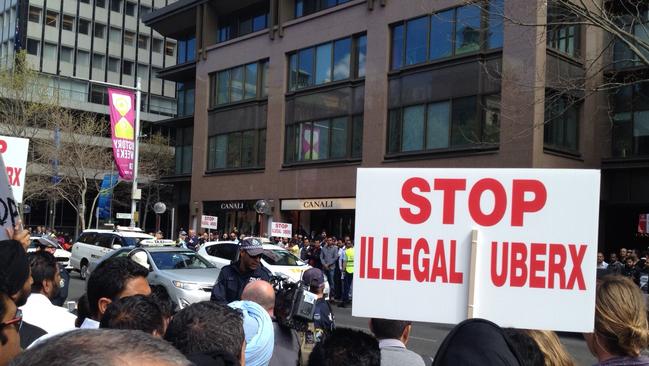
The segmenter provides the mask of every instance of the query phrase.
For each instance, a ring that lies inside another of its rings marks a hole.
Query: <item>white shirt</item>
[[[85,318],[81,325],[79,329],[99,329],[100,327],[100,322],[98,322],[90,318]]]
[[[75,324],[76,316],[72,314],[65,308],[53,305],[47,297],[39,293],[32,293],[29,297],[25,305],[20,308],[23,314],[23,320],[28,323],[41,328],[48,333],[58,333],[70,330],[75,329]]]
[[[606,269],[608,267],[608,263],[604,262],[601,262],[603,263],[597,265],[597,268],[600,269]]]

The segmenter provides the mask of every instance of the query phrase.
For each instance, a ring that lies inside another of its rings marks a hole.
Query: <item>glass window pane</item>
[[[353,158],[358,158],[362,156],[363,127],[363,115],[359,116],[353,116],[352,143],[352,150],[351,154]]]
[[[423,150],[424,134],[424,120],[425,106],[419,105],[420,106],[415,106],[404,108],[403,117],[403,137],[402,152]]]
[[[331,159],[339,158],[343,158],[347,156],[347,150],[348,120],[346,116],[341,118],[337,118],[332,120],[331,125]]]
[[[307,87],[313,85],[314,79],[313,75],[314,53],[314,48],[308,48],[299,51],[299,67],[297,75],[297,88],[302,88]]]
[[[232,133],[227,135],[228,139],[227,148],[227,168],[237,168],[241,166],[241,133],[237,132],[238,133]]]
[[[420,63],[426,61],[427,57],[427,37],[429,22],[429,17],[422,17],[407,22],[406,41],[406,65],[411,65]]]
[[[295,129],[293,125],[286,126],[285,147],[285,153],[284,160],[288,163],[293,162],[296,155],[296,146]]]
[[[350,77],[350,66],[351,44],[351,38],[348,38],[336,41],[334,45],[334,80],[342,80],[346,79]]]
[[[488,48],[499,48],[503,46],[503,25],[504,9],[503,0],[490,0],[489,4],[488,35]]]
[[[631,155],[633,150],[633,126],[631,113],[616,113],[613,118],[612,138],[613,140],[613,156],[618,157],[626,157]]]
[[[638,155],[645,155],[649,154],[649,111],[642,111],[634,113],[634,125],[633,132],[635,143],[635,153]]]
[[[297,132],[296,139],[297,146],[296,153],[297,153],[296,160],[299,161],[311,160],[312,154],[312,128],[313,128],[311,123],[301,123]]]
[[[262,79],[261,84],[262,82],[262,96],[267,96],[268,94],[268,74],[269,62],[267,61],[263,63],[262,70]]]
[[[252,167],[254,164],[254,159],[255,135],[256,135],[254,130],[250,130],[252,131],[247,131],[243,132],[242,137],[242,154],[241,167]]]
[[[388,153],[396,153],[401,151],[401,118],[400,114],[401,110],[397,109],[398,110],[391,110],[389,113],[389,123],[388,146]]]
[[[483,124],[484,122],[483,131],[483,142],[492,143],[499,143],[500,127],[500,96],[489,96],[484,98],[483,109],[484,117]]]
[[[183,159],[182,155],[183,151],[182,147],[176,147],[175,150],[175,173],[178,174],[182,174],[182,169],[183,165],[182,163]]]
[[[452,55],[452,42],[454,23],[454,16],[455,10],[453,9],[448,11],[443,12],[432,15],[431,22],[430,51],[429,58],[432,60],[447,57]]]
[[[267,16],[266,14],[262,14],[262,15],[255,16],[252,21],[253,23],[252,27],[254,32],[264,29],[267,27]]]
[[[313,149],[312,156],[312,160],[321,160],[329,158],[329,140],[330,120],[324,120],[322,121],[317,121],[313,123],[313,139],[312,145]]]
[[[245,66],[246,72],[245,79],[246,77],[245,86],[245,99],[249,99],[257,97],[257,63],[252,63]]]
[[[480,48],[480,37],[481,15],[480,6],[468,5],[457,9],[456,38],[455,50],[457,55],[478,51]]]
[[[266,149],[266,129],[261,129],[263,130],[259,130],[258,134],[259,138],[258,157],[257,166],[264,167],[265,163]]]
[[[392,28],[392,46],[391,69],[400,69],[403,65],[403,49],[404,25],[399,25]]]
[[[357,38],[356,57],[357,63],[357,77],[360,78],[365,77],[365,69],[367,50],[367,37],[364,35]]]
[[[321,84],[331,82],[331,73],[332,69],[331,65],[332,57],[332,43],[322,45],[318,46],[316,50],[316,75],[315,84]]]
[[[565,121],[565,141],[564,146],[571,150],[578,151],[578,119],[578,106],[573,104],[566,110]],[[646,131],[649,133],[649,130]]]
[[[180,171],[184,174],[187,174],[191,172],[192,162],[192,147],[191,145],[187,145],[183,147],[183,154],[182,171]]]
[[[217,74],[217,104],[230,103],[229,92],[229,77],[230,73],[228,69],[227,71],[222,71]]]
[[[227,135],[220,135],[216,137],[215,150],[215,164],[214,168],[226,168],[226,157],[228,137]]]
[[[436,103],[428,105],[426,144],[426,149],[432,149],[449,148],[449,125],[450,107],[449,102],[443,102],[441,103]]]
[[[297,54],[293,54],[290,56],[289,63],[289,91],[290,89],[292,91],[296,89],[297,85],[298,68],[297,67]]]
[[[231,101],[234,102],[242,100],[243,96],[243,67],[238,67],[231,70]]]
[[[461,98],[452,101],[452,121],[451,146],[458,146],[474,144],[480,142],[480,128],[477,116],[476,115],[476,97],[470,97],[466,98]]]

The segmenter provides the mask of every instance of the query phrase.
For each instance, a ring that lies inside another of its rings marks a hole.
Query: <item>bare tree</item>
[[[173,171],[174,154],[173,150],[170,146],[170,142],[168,138],[158,133],[156,133],[142,139],[141,144],[139,168],[140,168],[141,183],[140,187],[143,192],[143,200],[141,201],[140,210],[142,215],[141,226],[146,223],[149,211],[153,211],[153,206],[156,202],[160,201],[170,193],[167,185],[160,183],[160,178],[168,175]]]

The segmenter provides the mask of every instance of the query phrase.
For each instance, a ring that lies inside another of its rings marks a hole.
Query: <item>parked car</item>
[[[30,237],[30,244],[27,250],[28,253],[36,251],[39,244],[44,245],[50,246],[54,245],[56,249],[54,253],[54,256],[59,264],[63,266],[69,273],[73,268],[70,264],[71,253],[63,249],[61,245],[55,240],[49,238],[43,237],[36,237],[32,236],[34,237]]]
[[[301,280],[303,272],[312,267],[285,249],[273,244],[263,244],[264,251],[261,261],[264,267],[270,270],[273,275],[286,278],[294,282]],[[231,241],[223,241],[219,242],[208,242],[203,244],[199,249],[198,253],[208,260],[218,268],[222,268],[238,260],[239,252],[239,244]],[[329,285],[325,280],[325,296],[328,297],[329,291]]]
[[[138,247],[124,247],[109,253],[88,268],[87,275],[89,276],[99,263],[109,258],[133,255],[135,251],[142,251],[146,253],[150,272],[147,278],[150,285],[161,285],[165,287],[174,303],[181,309],[195,302],[205,301],[210,299],[212,289],[221,270],[213,265],[207,260],[191,250],[165,245],[151,246],[145,245]]]
[[[124,247],[134,247],[143,240],[148,239],[156,239],[137,228],[126,228],[118,227],[114,230],[110,230],[92,229],[83,231],[72,247],[72,254],[70,258],[70,263],[74,270],[79,271],[81,279],[86,279],[87,275],[87,270],[91,262],[96,262],[105,255],[117,249]]]

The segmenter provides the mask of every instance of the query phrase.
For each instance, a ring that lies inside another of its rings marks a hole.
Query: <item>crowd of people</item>
[[[597,264],[598,278],[610,274],[615,274],[624,276],[629,278],[637,285],[638,285],[643,293],[649,294],[649,250],[641,251],[633,249],[622,248],[616,253],[610,253],[607,261],[603,253],[598,251],[597,260]]]
[[[336,276],[336,269],[344,273],[353,248],[349,237],[341,240],[325,235],[318,240],[297,237],[282,244],[288,248],[298,247],[300,256],[314,267],[304,273],[302,280],[316,298],[315,315],[307,330],[289,328],[277,321],[275,290],[268,280],[268,273],[258,261],[262,246],[258,239],[240,239],[240,260],[224,268],[215,286],[211,301],[197,302],[179,310],[163,287],[150,285],[147,280],[148,270],[128,257],[117,257],[100,262],[88,279],[86,293],[79,299],[75,315],[52,303],[57,294],[61,280],[57,262],[47,249],[28,254],[29,232],[9,232],[13,240],[0,241],[0,366],[48,365],[291,365],[335,366],[346,365],[374,366],[383,365],[520,365],[575,365],[574,361],[553,332],[533,330],[504,329],[485,319],[470,319],[457,325],[445,338],[433,359],[426,360],[407,348],[413,324],[404,320],[370,319],[368,332],[337,327],[332,310],[324,296],[325,277]],[[649,365],[649,358],[640,354],[649,344],[647,309],[643,295],[630,276],[613,273],[601,278],[597,284],[594,333],[584,335],[589,349],[602,366],[627,365]]]

